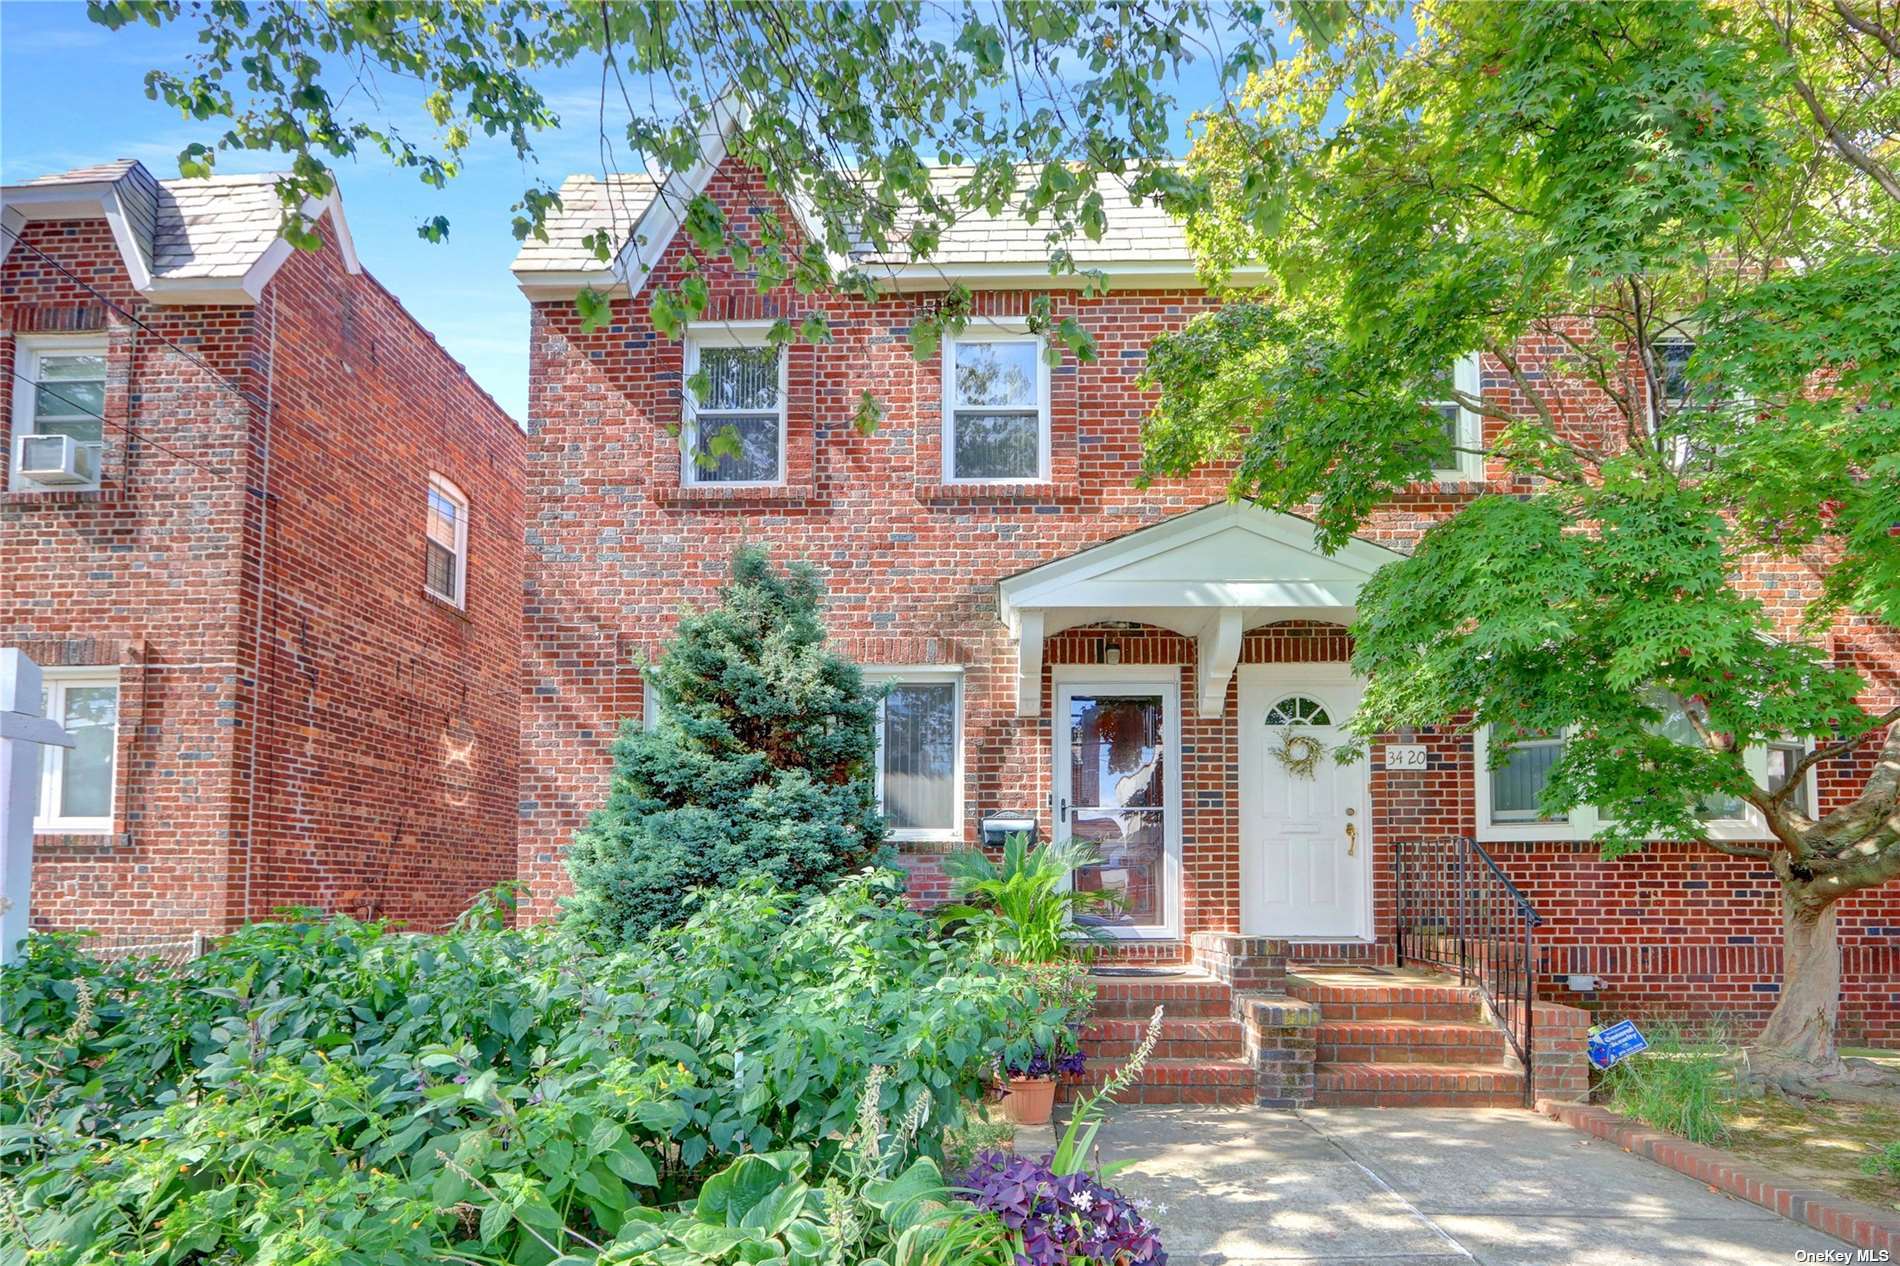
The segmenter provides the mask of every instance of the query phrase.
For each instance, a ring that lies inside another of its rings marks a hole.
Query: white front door
[[[1086,920],[1121,938],[1161,938],[1179,935],[1180,882],[1179,668],[1111,668],[1107,666],[1061,666],[1055,674],[1052,777],[1056,838],[1080,837],[1095,845],[1102,863],[1073,872],[1071,882],[1079,888],[1108,890],[1119,898],[1116,912]]]
[[[1262,665],[1242,667],[1238,698],[1242,932],[1251,935],[1321,939],[1369,939],[1371,835],[1366,761],[1339,764],[1332,752],[1349,738],[1344,727],[1360,699],[1361,687],[1344,665]]]

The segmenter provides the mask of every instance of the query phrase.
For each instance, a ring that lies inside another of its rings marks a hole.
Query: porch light
[[[1109,665],[1117,665],[1121,663],[1122,652],[1119,643],[1105,643],[1101,651],[1100,662]]]

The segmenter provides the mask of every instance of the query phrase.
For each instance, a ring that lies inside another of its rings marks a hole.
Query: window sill
[[[110,829],[51,826],[36,823],[33,829],[34,849],[57,849],[63,851],[107,850],[131,844],[129,834],[123,834]]]
[[[1475,838],[1481,843],[1594,843],[1595,829],[1566,824],[1485,824],[1479,826]],[[1704,834],[1691,841],[1671,841],[1652,839],[1646,843],[1678,842],[1701,843],[1712,840],[1730,843],[1747,843],[1770,844],[1774,842],[1772,834],[1753,824],[1723,823],[1709,826]]]
[[[1000,502],[1055,503],[1078,499],[1081,492],[1079,482],[1071,480],[1052,480],[1028,482],[953,482],[918,480],[916,488],[919,501],[950,504]]]
[[[963,834],[955,829],[936,830],[896,829],[887,832],[887,838],[890,842],[905,845],[925,845],[929,844],[960,845],[964,842]]]
[[[816,496],[815,485],[809,481],[768,485],[750,484],[729,485],[707,484],[690,484],[664,488],[657,494],[661,503],[670,506],[712,508],[749,508],[763,506],[800,507]]]
[[[459,620],[464,623],[473,623],[465,605],[453,602],[425,587],[422,593],[427,603],[443,614]]]
[[[944,855],[962,850],[969,846],[963,839],[905,839],[887,836],[887,842],[902,855],[927,856]]]
[[[0,501],[36,505],[76,505],[119,500],[122,492],[116,487],[73,488],[69,487],[15,487],[10,485],[0,492]]]

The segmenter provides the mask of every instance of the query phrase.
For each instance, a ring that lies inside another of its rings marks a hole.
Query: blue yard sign
[[[1591,1035],[1588,1040],[1588,1057],[1593,1066],[1599,1069],[1607,1069],[1627,1057],[1648,1049],[1648,1041],[1631,1021],[1625,1020]]]

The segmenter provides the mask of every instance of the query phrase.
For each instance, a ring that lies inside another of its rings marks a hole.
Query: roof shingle
[[[616,230],[621,248],[656,196],[658,183],[646,176],[619,176],[610,183],[591,176],[572,175],[561,184],[562,206],[550,213],[546,225],[548,241],[525,241],[512,267],[517,274],[609,272],[611,264],[599,260],[581,244],[586,236],[602,228]],[[1104,235],[1095,241],[1079,234],[1064,242],[1078,265],[1085,268],[1127,261],[1190,263],[1192,259],[1182,224],[1154,203],[1136,205],[1119,179],[1105,175],[1099,183],[1107,221]],[[1032,224],[1013,209],[997,216],[981,211],[968,211],[942,235],[928,262],[943,265],[980,264],[1043,264],[1053,249],[1047,224]],[[955,190],[970,177],[970,167],[946,167],[933,170],[932,180],[938,194],[954,199]],[[854,253],[855,261],[874,267],[899,266],[913,262],[905,252],[874,253],[867,250]]]

